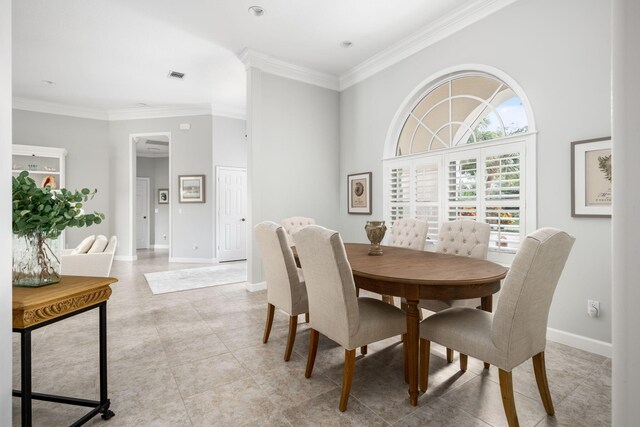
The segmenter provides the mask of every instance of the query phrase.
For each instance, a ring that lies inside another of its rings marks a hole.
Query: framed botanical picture
[[[168,204],[169,202],[169,189],[158,189],[158,204]]]
[[[205,203],[205,175],[179,175],[179,203]]]
[[[371,179],[372,175],[370,171],[366,173],[352,174],[348,175],[348,214],[371,214]]]
[[[571,146],[572,168],[572,217],[611,217],[612,207],[612,148],[611,137],[601,138],[572,142]]]

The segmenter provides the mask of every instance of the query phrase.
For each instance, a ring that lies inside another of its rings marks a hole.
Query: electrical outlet
[[[590,317],[598,317],[600,312],[599,303],[599,301],[593,300],[588,300],[587,312]]]
[[[194,250],[197,250],[198,249],[198,245],[196,244],[194,244],[193,247]]]
[[[165,234],[163,234],[163,240],[166,240],[167,239],[167,235]]]

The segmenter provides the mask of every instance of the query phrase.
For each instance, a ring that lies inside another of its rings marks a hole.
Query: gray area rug
[[[148,273],[144,274],[146,280],[153,294],[161,294],[192,289],[243,282],[247,281],[247,269],[246,262],[235,262],[206,267],[197,268]]]

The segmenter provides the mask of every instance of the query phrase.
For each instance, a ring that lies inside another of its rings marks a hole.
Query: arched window
[[[402,217],[422,218],[429,221],[428,242],[435,242],[440,225],[445,221],[463,218],[486,222],[491,225],[490,259],[509,262],[523,237],[535,228],[535,134],[529,106],[521,90],[506,82],[508,75],[501,79],[493,73],[481,71],[461,71],[447,74],[424,85],[406,100],[389,132],[387,153],[394,153],[384,160],[385,188],[385,219],[391,223]]]

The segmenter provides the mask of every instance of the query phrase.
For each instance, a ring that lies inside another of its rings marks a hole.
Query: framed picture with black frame
[[[371,199],[371,184],[372,172],[365,172],[367,173],[349,174],[348,177],[348,214],[371,214],[372,210]]]
[[[169,204],[169,189],[158,189],[158,204]]]

